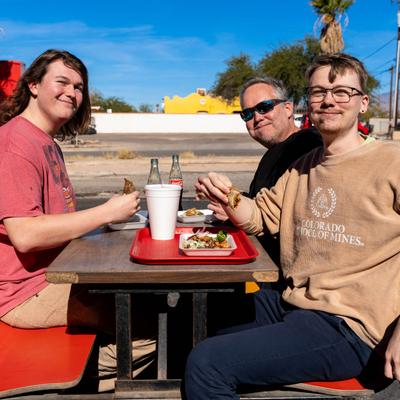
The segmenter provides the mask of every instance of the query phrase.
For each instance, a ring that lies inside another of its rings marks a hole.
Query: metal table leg
[[[207,292],[194,292],[193,295],[193,347],[199,342],[203,340],[207,337]]]
[[[157,379],[161,380],[163,379],[167,379],[167,312],[163,312],[158,314],[158,331],[157,354]]]

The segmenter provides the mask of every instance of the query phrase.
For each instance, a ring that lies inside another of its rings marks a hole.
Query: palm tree
[[[322,53],[326,53],[330,54],[339,52],[343,50],[344,44],[342,35],[341,18],[345,12],[354,2],[354,0],[313,0],[309,3],[314,9],[316,13],[320,16],[316,22],[316,26],[322,24],[323,26],[320,35],[320,45]],[[344,24],[347,25],[347,16]]]

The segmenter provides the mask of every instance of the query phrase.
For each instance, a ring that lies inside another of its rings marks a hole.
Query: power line
[[[376,76],[379,76],[383,74],[391,71],[391,68],[384,70],[379,72],[379,73],[376,74]]]
[[[375,51],[369,55],[362,59],[362,61],[364,61],[369,58],[371,57],[377,53],[392,42],[396,40],[396,37],[393,38],[389,41],[383,45]]]
[[[393,58],[380,65],[375,68],[372,72],[373,72],[379,69],[388,64],[397,61],[395,60],[397,59]]]

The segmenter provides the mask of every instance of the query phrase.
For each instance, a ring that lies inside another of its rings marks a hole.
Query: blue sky
[[[142,103],[158,104],[166,94],[185,96],[199,87],[211,88],[215,81],[217,74],[225,70],[225,61],[235,54],[247,53],[255,63],[267,53],[285,44],[291,44],[307,35],[315,35],[314,25],[317,18],[308,0],[264,1],[204,0],[200,1],[180,0],[118,0],[110,1],[72,0],[61,2],[52,0],[36,1],[18,0],[12,3],[8,0],[0,0],[0,59],[21,60],[28,65],[38,54],[49,48],[61,48],[72,52],[82,59],[89,69],[91,89],[97,89],[106,96],[117,96],[136,106]],[[390,79],[388,68],[395,63],[396,51],[397,23],[397,1],[387,0],[357,0],[348,12],[349,23],[344,29],[345,51],[363,60],[369,70],[381,83],[380,92],[388,92]]]

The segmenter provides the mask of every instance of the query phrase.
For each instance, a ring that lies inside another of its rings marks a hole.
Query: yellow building
[[[167,96],[164,97],[164,113],[171,114],[195,114],[199,113],[220,114],[224,114],[239,113],[241,110],[239,98],[235,98],[232,102],[229,103],[221,97],[215,97],[208,95],[206,89],[197,89],[195,93],[192,93],[185,97],[175,96],[171,99]]]

